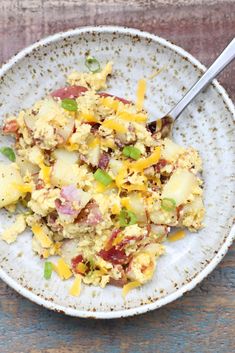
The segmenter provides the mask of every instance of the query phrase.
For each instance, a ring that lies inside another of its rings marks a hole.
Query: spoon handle
[[[191,88],[186,94],[166,116],[170,116],[174,120],[176,120],[182,112],[194,98],[198,94],[225,68],[235,57],[235,37],[224,50],[220,55],[203,75]]]

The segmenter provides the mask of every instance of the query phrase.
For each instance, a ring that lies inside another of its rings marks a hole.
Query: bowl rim
[[[235,224],[233,224],[230,231],[218,252],[204,269],[197,274],[192,280],[172,293],[151,303],[132,308],[113,311],[96,311],[80,310],[63,306],[42,298],[35,294],[13,279],[0,267],[0,278],[17,292],[33,302],[52,310],[72,316],[76,317],[104,319],[120,318],[144,313],[161,307],[179,298],[185,293],[191,290],[212,272],[226,254],[235,237]],[[40,40],[22,50],[11,58],[7,63],[3,64],[0,70],[0,78],[19,61],[34,50],[43,46],[65,38],[92,32],[101,33],[113,33],[126,34],[152,40],[170,49],[186,59],[191,63],[204,72],[207,68],[202,64],[193,56],[182,48],[163,38],[145,31],[133,28],[118,26],[101,25],[99,26],[86,26],[68,30],[51,35]],[[212,84],[221,95],[235,122],[235,108],[232,101],[223,87],[219,84],[217,80],[213,80]]]

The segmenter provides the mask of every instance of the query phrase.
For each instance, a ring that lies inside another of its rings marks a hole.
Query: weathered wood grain
[[[235,349],[234,329],[235,325],[235,246],[233,246],[220,265],[202,284],[179,300],[159,310],[137,317],[119,320],[103,321],[88,320],[71,318],[51,312],[32,303],[20,296],[2,282],[0,284],[0,353],[78,353],[82,352],[93,353],[145,352],[168,353],[182,352],[195,353],[232,353]],[[141,0],[108,0],[104,1],[48,0],[0,0],[0,63],[5,61],[12,55],[24,47],[47,35],[74,27],[92,24],[102,24],[125,25],[149,31],[166,38],[182,46],[205,64],[208,65],[234,35],[235,23],[235,0],[212,0],[208,1],[192,0],[167,1]],[[235,66],[234,63],[220,76],[220,80],[231,96],[235,100]]]

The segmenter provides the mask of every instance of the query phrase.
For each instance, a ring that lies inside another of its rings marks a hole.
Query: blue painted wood
[[[235,342],[234,338],[235,304],[234,298],[235,282],[235,272],[234,263],[235,247],[233,247],[220,266],[200,285],[193,291],[187,294],[181,299],[165,307],[138,317],[117,320],[101,321],[89,319],[81,319],[66,317],[62,314],[51,312],[21,297],[5,285],[1,283],[0,301],[0,352],[24,352],[46,352],[50,353],[59,352],[89,352],[106,353],[131,352],[135,353],[146,352],[165,352],[170,353],[181,352],[210,353],[221,352],[232,353]]]
[[[136,317],[124,319],[104,321],[71,318],[48,310],[30,302],[16,293],[4,283],[0,281],[0,353],[78,353],[82,352],[93,353],[187,353],[231,353],[235,351],[235,296],[235,246],[233,246],[217,269],[195,289],[180,299],[158,310]],[[235,22],[235,2],[230,0],[212,0],[205,2],[198,0],[161,1],[149,0],[109,0],[103,1],[93,0],[89,2],[78,0],[0,0],[0,37],[1,43],[0,62],[4,61],[18,50],[40,38],[52,33],[85,24],[114,24],[127,25],[147,30],[174,41],[188,50],[205,64],[209,64],[219,53],[234,34]],[[221,81],[228,90],[231,96],[235,99],[235,64],[221,75]]]

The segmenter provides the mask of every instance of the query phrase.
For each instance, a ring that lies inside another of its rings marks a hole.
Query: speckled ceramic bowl
[[[54,273],[50,282],[43,279],[43,262],[31,251],[31,235],[29,231],[19,237],[17,242],[10,246],[0,241],[0,275],[3,280],[24,296],[41,305],[73,316],[103,318],[113,318],[139,314],[162,306],[174,300],[203,280],[222,259],[233,239],[235,232],[233,224],[234,197],[235,185],[233,176],[235,161],[234,106],[222,87],[216,81],[192,103],[175,124],[174,139],[180,144],[193,146],[199,150],[204,163],[203,176],[205,183],[205,201],[206,211],[205,228],[200,232],[188,235],[180,241],[166,244],[166,255],[161,258],[152,281],[142,287],[132,291],[124,302],[121,296],[121,289],[112,286],[102,289],[90,286],[84,286],[80,298],[68,297],[68,290],[71,285],[71,281],[62,282]],[[110,92],[134,101],[137,80],[147,77],[160,68],[164,68],[159,75],[148,81],[147,97],[145,106],[149,111],[152,118],[159,117],[171,108],[200,76],[205,69],[198,61],[182,49],[156,36],[133,29],[113,27],[86,27],[55,35],[45,39],[27,48],[11,59],[0,71],[0,113],[1,119],[8,113],[15,113],[23,107],[27,107],[53,89],[64,85],[67,73],[74,69],[85,70],[84,57],[88,51],[104,64],[109,60],[114,61],[114,74],[108,83]],[[12,221],[5,212],[1,210],[0,219],[0,231]],[[5,137],[1,137],[0,142],[4,145],[10,141]]]

